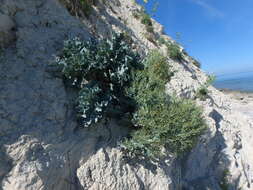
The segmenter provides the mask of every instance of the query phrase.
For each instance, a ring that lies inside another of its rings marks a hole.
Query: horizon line
[[[249,73],[253,73],[253,70],[249,71],[245,71],[239,72],[229,73],[217,74],[216,76],[218,77],[230,75],[244,74]]]

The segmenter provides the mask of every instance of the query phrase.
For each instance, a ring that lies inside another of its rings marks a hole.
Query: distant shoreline
[[[250,91],[236,90],[224,88],[219,88],[215,87],[216,89],[222,92],[227,93],[233,93],[248,94],[253,94],[253,91]]]
[[[224,93],[225,94],[231,95],[234,98],[238,100],[240,100],[244,102],[245,103],[249,102],[253,102],[253,92],[249,91],[232,90],[230,89],[221,89],[215,88],[218,90]]]
[[[249,75],[244,74],[240,75],[236,76],[238,77],[232,76],[225,78],[227,79],[219,77],[214,81],[213,86],[214,86],[218,89],[222,89],[221,90],[226,92],[229,91],[233,91],[243,93],[253,93],[253,73],[252,73]]]
[[[240,112],[250,117],[251,118],[253,118],[253,92],[238,91],[234,90],[226,89],[217,89],[220,91],[224,93],[224,94],[229,96],[233,99],[238,101],[238,103],[233,105],[232,109],[236,109],[235,110]]]

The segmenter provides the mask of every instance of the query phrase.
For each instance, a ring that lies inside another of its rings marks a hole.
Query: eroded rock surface
[[[179,160],[169,157],[158,163],[123,159],[123,154],[116,143],[129,133],[129,129],[122,127],[115,121],[104,121],[98,126],[86,129],[79,129],[75,117],[73,101],[76,94],[72,89],[66,89],[62,80],[56,70],[48,65],[54,60],[56,54],[62,49],[63,41],[76,36],[87,39],[92,35],[96,37],[104,37],[109,36],[112,30],[128,32],[133,39],[135,48],[143,54],[149,50],[158,47],[156,43],[147,40],[143,32],[145,28],[131,13],[141,8],[131,1],[119,0],[98,3],[89,19],[83,18],[79,20],[70,15],[64,7],[56,0],[2,0],[0,6],[1,18],[6,20],[5,28],[0,27],[8,36],[15,26],[16,41],[12,41],[13,45],[5,48],[0,60],[0,189],[7,190],[68,190],[95,189],[107,190],[116,189],[120,190],[127,189],[139,190],[144,189],[166,189],[173,190],[178,189],[195,190],[210,189],[219,190],[224,171],[229,170],[227,178],[230,184],[230,189],[238,189],[249,190],[253,188],[253,157],[252,153],[253,141],[253,132],[252,119],[233,109],[234,101],[210,86],[209,98],[205,101],[198,101],[199,105],[203,106],[204,114],[209,125],[208,129],[192,152]],[[178,62],[168,59],[169,64],[177,71],[171,81],[167,86],[168,93],[174,93],[182,97],[194,98],[196,91],[207,79],[206,75],[192,64],[192,60],[185,56],[185,62]],[[153,21],[155,32],[154,37],[162,36],[169,40],[171,39],[162,33],[162,26]],[[163,52],[165,47],[159,47]]]

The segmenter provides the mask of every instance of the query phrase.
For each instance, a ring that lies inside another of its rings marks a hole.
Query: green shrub
[[[209,91],[208,90],[206,85],[202,85],[197,91],[196,94],[196,98],[198,98],[202,101],[205,101],[207,99]]]
[[[140,17],[140,13],[137,11],[133,11],[132,14],[134,17],[134,18],[139,19]]]
[[[94,123],[97,123],[103,116],[104,109],[106,108],[109,103],[111,99],[110,95],[103,92],[102,88],[96,82],[92,81],[93,82],[89,83],[82,88],[79,93],[77,108],[79,115],[78,114],[80,121],[81,122],[83,126],[88,126]]]
[[[145,62],[145,66],[144,70],[138,71],[135,76],[132,86],[128,89],[128,94],[133,97],[137,104],[137,108],[133,118],[133,124],[139,130],[134,130],[132,133],[132,138],[128,139],[123,142],[123,146],[130,154],[152,158],[156,158],[162,156],[164,148],[174,153],[179,154],[192,148],[196,142],[197,139],[205,127],[205,123],[202,117],[201,110],[188,100],[178,100],[168,97],[165,92],[165,84],[169,81],[172,74],[169,70],[166,58],[156,51],[153,51],[148,57]]]
[[[183,58],[183,56],[178,45],[174,43],[167,42],[166,44],[169,56],[174,60],[176,60],[181,61]]]
[[[225,169],[222,174],[222,178],[219,185],[221,186],[219,187],[223,190],[229,190],[229,189],[228,175],[230,175],[230,174],[229,170]]]
[[[213,84],[216,79],[216,76],[212,74],[208,75],[208,78],[206,82],[206,85],[210,85]]]
[[[152,23],[151,18],[147,13],[143,12],[141,15],[141,23],[145,25],[152,26]]]
[[[154,31],[153,25],[152,22],[150,15],[148,15],[144,10],[140,15],[141,19],[141,23],[145,25],[147,31],[153,33]]]
[[[92,10],[92,6],[96,4],[95,0],[60,0],[66,7],[71,14],[75,16],[80,16],[85,15],[83,16],[89,17],[90,14]]]
[[[123,35],[125,43],[126,41],[130,46],[133,42],[133,40],[130,34],[126,31],[125,31],[122,33]]]
[[[215,80],[216,79],[215,75],[208,75],[208,78],[206,82],[202,85],[200,87],[197,91],[196,94],[196,98],[198,98],[202,101],[205,101],[208,97],[208,92],[209,94],[208,88]]]
[[[154,32],[153,26],[147,25],[146,28],[147,32],[152,33]]]
[[[167,42],[164,38],[160,37],[158,40],[158,42],[161,46],[162,44],[166,45],[169,57],[173,59],[174,60],[181,61],[183,58],[183,53],[181,51],[179,46],[175,43],[168,41]]]
[[[155,35],[153,33],[147,32],[145,34],[144,32],[144,37],[155,45],[157,44],[155,37]]]
[[[196,67],[201,68],[201,63],[195,59],[194,58],[193,63]]]
[[[156,158],[162,156],[164,148],[174,153],[179,154],[188,150],[193,147],[204,128],[205,124],[201,114],[201,110],[188,100],[182,100],[171,98],[165,93],[165,85],[170,79],[172,75],[166,57],[162,56],[158,51],[152,51],[142,64],[138,55],[131,51],[131,47],[125,42],[123,34],[113,34],[112,40],[102,40],[98,41],[92,40],[85,42],[78,39],[70,40],[66,41],[61,55],[57,59],[56,63],[62,67],[62,71],[66,83],[77,89],[79,93],[76,106],[79,120],[82,126],[87,127],[98,122],[103,118],[127,118],[134,129],[131,134],[131,138],[123,140],[123,145],[128,153],[138,156],[146,156],[150,158]]]
[[[88,17],[90,14],[92,10],[93,1],[91,0],[80,0],[81,8],[86,17]]]
[[[165,44],[166,44],[166,40],[162,37],[161,36],[158,40],[158,42],[160,45]]]
[[[144,65],[145,63],[147,73],[148,73],[150,78],[151,76],[155,81],[159,79],[163,86],[164,89],[164,83],[168,82],[173,74],[170,70],[170,68],[167,62],[167,58],[165,57],[159,52],[155,50],[153,52],[152,50],[146,59]],[[145,70],[140,71],[143,72],[145,72]]]
[[[78,117],[83,126],[89,126],[99,121],[104,116],[118,116],[130,112],[134,109],[127,97],[124,93],[124,89],[129,86],[132,80],[132,72],[140,67],[140,60],[138,55],[131,51],[131,47],[124,41],[124,34],[114,34],[111,40],[102,40],[98,42],[93,40],[86,42],[80,41],[79,39],[69,40],[65,42],[62,54],[57,60],[57,64],[62,65],[62,71],[67,82],[79,90],[79,97],[77,101],[77,107]]]

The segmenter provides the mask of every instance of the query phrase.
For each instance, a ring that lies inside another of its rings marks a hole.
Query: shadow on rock
[[[218,111],[214,109],[209,115],[215,121],[216,130],[212,131],[208,129],[198,144],[182,161],[182,190],[207,190],[212,189],[219,190],[223,190],[225,186],[228,190],[235,190],[237,189],[234,183],[230,184],[226,181],[227,174],[224,174],[227,172],[230,165],[230,161],[227,156],[223,151],[226,147],[225,139],[222,134],[219,130],[220,126],[220,123],[223,119],[222,115]]]

